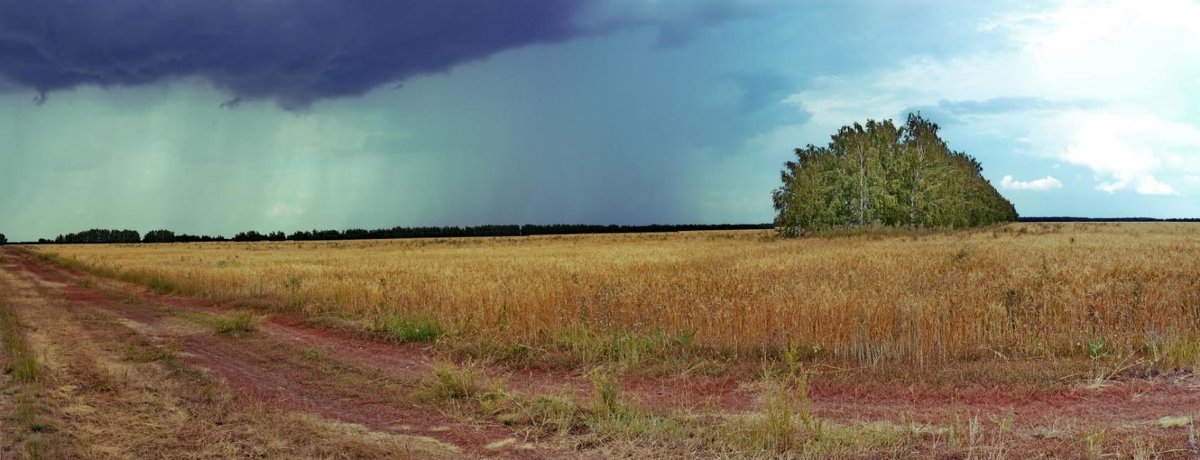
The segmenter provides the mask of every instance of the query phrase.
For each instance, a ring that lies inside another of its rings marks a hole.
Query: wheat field
[[[604,335],[687,337],[699,347],[729,351],[799,348],[809,357],[857,363],[896,362],[926,364],[963,360],[1129,353],[1177,366],[1197,366],[1200,353],[1200,226],[1182,223],[1013,224],[968,231],[922,232],[889,231],[825,238],[784,239],[769,231],[317,242],[41,246],[39,250],[59,260],[168,291],[217,299],[259,299],[275,308],[315,316],[333,316],[367,326],[388,318],[423,318],[436,324],[445,337],[485,338],[507,344],[547,344],[578,330]]]

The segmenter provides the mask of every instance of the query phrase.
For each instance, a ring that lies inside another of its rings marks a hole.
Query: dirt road
[[[226,307],[197,299],[159,295],[140,287],[79,273],[50,264],[24,248],[0,247],[0,306],[35,356],[40,373],[26,382],[7,372],[1,381],[0,459],[33,454],[51,458],[242,457],[287,458],[451,458],[474,457],[525,458],[598,457],[610,452],[552,438],[530,439],[523,430],[416,396],[438,356],[428,347],[377,342],[304,324],[299,319],[272,315],[254,334],[219,334],[205,324],[215,315],[228,312]],[[1109,454],[1189,458],[1196,454],[1184,428],[1164,428],[1155,422],[1162,416],[1200,415],[1200,383],[1190,372],[1151,377],[1115,378],[1093,388],[1082,381],[1049,393],[982,384],[952,388],[839,378],[812,385],[813,411],[826,422],[849,427],[885,423],[917,434],[921,453],[952,457]],[[625,377],[622,382],[624,397],[648,412],[737,418],[760,410],[753,374],[717,377]],[[483,374],[503,378],[512,389],[590,398],[592,389],[582,371],[487,367]],[[690,453],[649,448],[657,456],[684,456]]]
[[[269,321],[260,333],[235,336],[217,334],[193,320],[214,308],[188,299],[167,299],[128,285],[114,292],[111,283],[51,266],[27,252],[5,248],[0,258],[0,301],[12,314],[37,358],[40,370],[30,403],[38,419],[30,424],[4,423],[2,459],[24,451],[25,429],[40,437],[33,449],[50,449],[48,457],[148,458],[167,454],[184,457],[228,457],[439,458],[482,457],[557,458],[574,454],[551,446],[514,441],[515,431],[502,425],[444,415],[438,406],[416,400],[410,395],[431,362],[421,350],[348,339],[339,341],[320,332]],[[9,379],[3,407],[11,411],[20,386]]]

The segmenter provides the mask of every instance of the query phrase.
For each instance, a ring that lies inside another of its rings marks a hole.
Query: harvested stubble
[[[224,299],[255,298],[314,315],[335,315],[377,324],[381,318],[433,318],[450,337],[479,337],[504,343],[547,344],[572,331],[591,330],[602,334],[690,336],[697,345],[730,351],[799,347],[812,356],[857,363],[900,362],[926,364],[965,359],[1003,359],[1038,356],[1085,356],[1095,352],[1141,353],[1172,365],[1195,366],[1200,354],[1200,225],[1179,223],[1013,224],[970,231],[869,233],[831,238],[782,239],[763,231],[373,241],[140,245],[46,246],[41,250],[126,280],[170,286],[172,291]]]

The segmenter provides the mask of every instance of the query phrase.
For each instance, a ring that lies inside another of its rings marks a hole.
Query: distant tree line
[[[142,240],[143,243],[161,243],[184,242],[199,242],[222,241],[228,241],[222,236],[218,236],[214,237],[201,235],[177,234],[169,230],[154,230],[147,233]]]
[[[781,174],[782,186],[772,193],[777,214],[774,226],[785,236],[796,236],[828,228],[873,225],[924,227],[968,227],[1016,220],[1018,216],[1014,207],[983,177],[981,164],[968,154],[951,150],[938,135],[939,126],[917,114],[910,114],[903,126],[897,126],[890,120],[879,122],[869,119],[864,126],[858,123],[838,129],[827,146],[810,145],[795,150],[796,160],[787,162]]]
[[[1162,219],[1158,218],[1138,217],[1093,218],[1083,217],[1063,217],[1047,216],[1045,217],[1020,217],[1019,222],[1038,223],[1056,223],[1079,222],[1113,223],[1128,222],[1200,222],[1200,218],[1168,218]]]
[[[169,230],[152,230],[139,239],[136,230],[92,230],[59,236],[52,240],[40,239],[41,244],[154,243],[227,241],[246,242],[271,241],[315,241],[371,239],[484,237],[547,235],[598,233],[677,232],[683,231],[718,230],[771,229],[773,224],[661,225],[629,226],[624,225],[490,225],[463,227],[399,227],[369,230],[361,229],[296,231],[289,235],[282,232],[261,233],[257,231],[240,232],[228,239],[222,236],[201,236],[175,233]]]
[[[38,243],[79,244],[120,243],[137,243],[141,242],[141,237],[138,231],[132,230],[120,230],[93,229],[64,235],[59,235],[53,240],[40,239]]]
[[[0,234],[0,245],[6,244],[7,243],[7,239],[5,235],[1,233]]]

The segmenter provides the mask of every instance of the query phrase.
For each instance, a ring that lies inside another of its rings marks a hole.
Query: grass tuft
[[[43,434],[53,431],[53,427],[46,422],[42,414],[45,410],[38,398],[38,388],[36,381],[39,375],[39,366],[22,332],[17,318],[7,306],[0,305],[0,343],[6,364],[3,371],[17,384],[15,402],[11,413],[12,417],[25,432],[21,437],[20,446],[24,458],[51,458],[52,446]]]
[[[567,329],[557,336],[554,348],[563,352],[560,360],[571,366],[590,366],[614,364],[623,369],[634,369],[648,367],[669,362],[688,364],[696,357],[693,345],[694,335],[690,333],[671,335],[658,331],[647,334],[638,334],[623,332],[599,332],[595,330],[577,326]]]
[[[400,343],[417,342],[427,343],[436,341],[443,331],[439,323],[428,316],[401,314],[397,313],[376,318],[370,327],[370,331],[377,334],[381,334]]]
[[[586,413],[570,396],[546,395],[524,398],[505,393],[494,393],[491,397],[481,401],[484,411],[494,415],[504,424],[512,426],[530,426],[537,434],[552,435],[565,435],[585,429],[588,425]]]
[[[592,372],[590,377],[596,392],[597,399],[597,403],[595,411],[599,416],[611,418],[619,418],[627,412],[620,402],[620,384],[616,377],[602,369],[597,369]]]
[[[35,355],[29,348],[21,332],[17,319],[7,307],[0,306],[0,334],[3,338],[3,352],[6,357],[4,371],[19,383],[30,383],[37,379],[39,371]]]
[[[19,382],[26,383],[36,381],[38,374],[38,367],[34,356],[26,356],[17,359],[5,365],[5,373],[10,374],[13,378]]]
[[[1164,416],[1157,420],[1157,424],[1161,427],[1166,428],[1180,428],[1189,426],[1192,422],[1191,417],[1185,416]]]
[[[808,392],[808,373],[797,363],[789,359],[785,359],[786,372],[781,375],[775,375],[769,372],[765,377],[765,389],[762,399],[763,413],[759,416],[749,418],[737,429],[734,444],[748,449],[782,454],[799,450],[807,441],[821,441],[824,426],[812,413]]]
[[[440,362],[435,364],[433,372],[421,383],[424,395],[434,400],[462,400],[476,397],[483,393],[483,388],[480,383],[480,378],[478,368],[472,364],[461,367],[449,362]]]
[[[256,331],[263,318],[260,316],[248,311],[237,311],[223,315],[216,315],[211,318],[212,326],[217,333],[238,336],[250,333]]]
[[[160,361],[171,363],[178,361],[177,351],[179,346],[177,342],[169,342],[160,347],[156,345],[146,338],[139,338],[124,345],[122,351],[123,358],[127,361],[139,363],[144,363]]]

